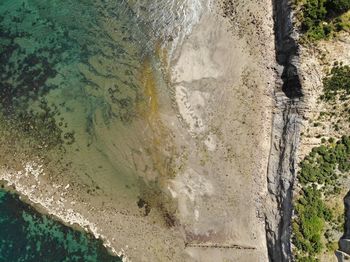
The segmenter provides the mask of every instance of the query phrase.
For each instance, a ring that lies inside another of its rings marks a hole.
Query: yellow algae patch
[[[140,114],[145,117],[149,117],[149,120],[154,120],[159,113],[159,98],[158,93],[156,72],[152,66],[151,59],[148,57],[146,57],[143,62],[140,68],[139,80],[143,88],[145,97],[146,99],[146,103],[140,102],[138,106]],[[168,84],[170,83],[170,74],[168,57],[169,57],[167,49],[161,45],[160,42],[156,44],[154,54],[157,61],[156,66],[160,69],[163,81]]]
[[[141,67],[141,75],[140,79],[144,89],[144,93],[147,100],[146,105],[147,103],[147,109],[146,107],[147,112],[142,112],[145,113],[152,121],[156,117],[159,111],[158,98],[156,85],[156,81],[151,64],[149,58],[146,58]]]
[[[149,152],[151,156],[153,164],[153,169],[161,176],[158,178],[165,178],[172,175],[172,162],[171,158],[174,153],[174,148],[171,136],[170,130],[162,123],[159,112],[159,98],[157,86],[157,79],[149,58],[146,58],[141,66],[140,77],[141,84],[144,90],[145,103],[139,105],[141,115],[144,117],[147,122],[148,126],[151,131],[151,138],[149,144],[148,143]]]
[[[157,75],[152,66],[152,61],[150,58],[146,58],[143,62],[140,68],[140,85],[143,89],[144,97],[139,103],[138,106],[140,114],[146,123],[149,136],[146,143],[146,150],[151,159],[152,167],[149,174],[145,174],[147,179],[144,180],[148,186],[142,186],[141,196],[153,209],[157,210],[163,219],[166,225],[169,217],[173,218],[176,208],[176,203],[163,191],[167,184],[168,179],[174,177],[174,163],[173,158],[176,154],[176,150],[171,132],[161,120],[160,109],[160,100],[162,96],[159,93]],[[157,67],[163,63],[156,53]]]

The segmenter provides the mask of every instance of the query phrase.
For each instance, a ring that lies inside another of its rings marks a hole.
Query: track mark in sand
[[[234,244],[229,245],[213,244],[207,244],[205,243],[201,244],[189,243],[185,243],[185,247],[187,248],[188,247],[207,248],[211,248],[226,249],[233,249],[250,250],[256,250],[256,247],[247,246]]]

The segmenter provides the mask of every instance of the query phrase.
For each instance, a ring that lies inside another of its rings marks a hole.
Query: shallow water
[[[154,45],[148,36],[146,24],[138,22],[136,15],[125,1],[77,1],[69,0],[48,2],[39,0],[17,1],[6,0],[0,3],[1,50],[1,87],[0,91],[2,132],[2,147],[7,149],[2,161],[11,167],[15,166],[11,162],[19,162],[19,158],[13,159],[8,155],[23,153],[22,162],[33,160],[33,155],[40,163],[45,162],[46,173],[63,173],[79,175],[89,183],[91,179],[102,182],[100,186],[107,191],[125,190],[126,185],[133,196],[138,193],[138,188],[132,189],[139,177],[133,166],[132,150],[138,150],[149,143],[151,132],[145,135],[144,129],[147,124],[146,117],[150,108],[148,102],[150,94],[145,93],[143,80],[152,76],[155,64]],[[146,155],[141,161],[151,164]]]
[[[178,45],[199,18],[199,13],[204,1],[178,0],[137,1],[133,0],[1,0],[0,8],[0,169],[22,170],[28,163],[37,163],[49,177],[70,177],[88,191],[97,191],[106,198],[137,210],[137,202],[141,194],[157,188],[159,181],[173,175],[171,160],[173,152],[171,134],[161,123],[158,111],[171,108],[169,96],[168,61],[174,46]],[[9,213],[7,201],[18,201],[9,196],[4,196],[0,208]],[[44,217],[33,223],[53,224]],[[8,252],[13,252],[8,245]],[[151,192],[151,197],[157,193]]]
[[[151,150],[150,146],[155,136],[159,136],[158,125],[154,124],[159,108],[159,93],[168,92],[167,80],[163,70],[168,60],[164,47],[169,46],[177,39],[181,32],[188,32],[192,26],[199,18],[200,3],[205,1],[171,0],[145,1],[90,1],[67,0],[59,1],[25,0],[21,1],[3,0],[0,4],[0,73],[0,120],[2,124],[0,142],[2,147],[8,150],[36,156],[54,165],[54,169],[63,172],[69,165],[71,173],[82,173],[86,176],[109,180],[113,177],[121,184],[132,187],[141,175],[135,168],[135,154],[141,154],[141,166],[153,168],[152,154],[143,153]],[[7,152],[2,157],[9,166],[13,166]]]
[[[148,135],[140,138],[141,127],[146,124],[145,115],[149,109],[148,100],[142,81],[152,75],[154,59],[152,43],[147,36],[145,25],[137,21],[137,17],[126,1],[82,1],[70,0],[56,1],[26,0],[22,1],[4,0],[0,2],[0,140],[1,168],[20,169],[28,162],[42,164],[44,172],[50,176],[79,176],[79,181],[94,190],[98,187],[105,195],[112,194],[120,201],[131,199],[135,206],[139,190],[138,182],[141,177],[132,166],[132,148],[142,148],[148,139]],[[51,246],[39,261],[61,261],[63,254],[74,253],[74,246],[79,246],[81,254],[92,255],[97,259],[96,248],[88,243],[85,235],[71,231],[63,236],[61,231],[67,229],[62,227],[56,232],[57,225],[45,217],[39,218],[21,211],[21,203],[9,196],[4,196],[0,205],[1,215],[8,216],[13,215],[17,218],[7,225],[12,219],[2,220],[2,235],[6,231],[6,245],[2,245],[1,253],[7,259],[18,255],[18,261],[27,256],[23,261],[28,261],[41,256],[32,248],[22,252],[22,245],[34,246],[39,235],[50,240],[47,247]],[[78,237],[78,241],[68,242],[74,234]],[[10,242],[19,239],[20,248]],[[9,210],[12,202],[16,203],[16,208]],[[25,234],[28,230],[36,236]],[[144,63],[147,58],[148,62],[146,70]],[[75,261],[73,256],[67,261]],[[36,227],[40,232],[33,232]],[[56,234],[62,235],[59,239]]]

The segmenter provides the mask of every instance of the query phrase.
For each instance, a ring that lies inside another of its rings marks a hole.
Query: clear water
[[[98,1],[54,0],[50,1],[34,0],[15,1],[11,0],[2,0],[0,4],[0,30],[1,34],[0,47],[0,120],[1,124],[0,133],[1,161],[3,165],[13,167],[29,161],[44,163],[45,172],[51,175],[74,175],[79,176],[88,183],[93,180],[107,193],[124,192],[125,197],[138,195],[137,184],[141,175],[134,168],[132,152],[148,146],[152,136],[152,132],[145,134],[144,130],[148,124],[149,98],[144,82],[153,74],[156,62],[154,44],[148,36],[147,25],[138,21],[137,16],[126,1]],[[146,155],[141,161],[153,165]],[[21,155],[15,159],[12,155]],[[150,88],[154,91],[154,83]]]
[[[165,105],[169,106],[171,102],[165,99],[168,90],[167,73],[167,53],[164,46],[174,47],[198,19],[204,1],[194,0],[160,0],[154,1],[114,0],[0,0],[0,169],[11,169],[20,170],[29,162],[40,164],[48,176],[78,177],[81,184],[92,185],[114,202],[137,209],[138,197],[152,191],[162,180],[174,174],[171,164],[172,141],[170,133],[159,122],[159,109]],[[33,212],[12,196],[1,192],[0,211],[0,253],[5,261],[110,261],[98,244],[82,233],[73,231]],[[152,183],[148,183],[148,177],[152,177]],[[63,260],[64,254],[68,256],[68,260]],[[163,148],[170,148],[167,153]]]
[[[80,231],[76,231],[57,222],[44,215],[39,214],[30,207],[19,200],[17,196],[5,192],[0,189],[0,261],[3,262],[34,262],[48,261],[52,262],[65,261],[87,261],[91,262],[98,261],[104,261],[117,262],[122,260],[117,257],[111,256],[103,246],[101,242],[89,235]]]

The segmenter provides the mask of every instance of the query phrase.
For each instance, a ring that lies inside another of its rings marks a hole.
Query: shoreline
[[[176,172],[176,176],[165,181],[165,194],[172,196],[174,202],[178,207],[174,215],[176,223],[169,228],[162,222],[159,214],[153,211],[146,217],[137,206],[128,208],[113,202],[119,200],[105,192],[87,193],[86,184],[79,184],[79,178],[58,176],[53,177],[25,164],[24,177],[13,171],[3,171],[0,175],[0,180],[7,181],[8,188],[15,187],[14,191],[42,213],[46,213],[67,225],[87,231],[99,239],[116,255],[123,255],[123,261],[211,261],[215,259],[254,261],[258,258],[267,259],[264,218],[262,214],[267,190],[266,181],[267,159],[270,147],[271,122],[273,99],[272,94],[274,83],[274,45],[270,41],[273,34],[272,7],[268,0],[265,5],[244,0],[236,6],[226,6],[228,1],[223,1],[211,11],[207,10],[175,53],[179,52],[175,60],[170,61],[171,86],[176,92],[170,99],[175,103],[172,108],[160,105],[160,119],[174,135],[175,143],[180,152],[181,167]],[[190,247],[192,243],[212,243],[223,246],[232,245],[253,247],[256,249],[214,249]],[[247,17],[251,17],[252,21],[247,21]]]
[[[11,181],[6,175],[1,175],[4,171],[0,172],[0,187],[5,191],[11,194],[15,194],[20,200],[30,206],[40,214],[46,215],[52,219],[57,221],[75,230],[82,232],[86,232],[92,236],[97,240],[102,240],[103,245],[107,250],[111,254],[117,256],[121,258],[123,262],[129,262],[127,255],[123,249],[119,251],[112,247],[110,241],[101,234],[97,232],[97,229],[95,225],[85,219],[81,214],[77,214],[77,218],[71,217],[70,218],[64,215],[59,213],[59,211],[48,207],[46,202],[38,198],[36,200],[35,197],[22,188],[23,189],[18,189],[15,182]]]

